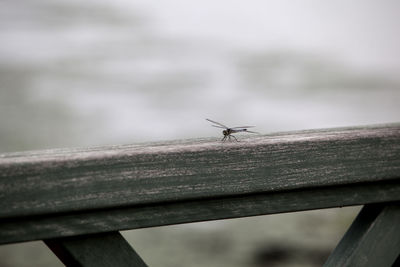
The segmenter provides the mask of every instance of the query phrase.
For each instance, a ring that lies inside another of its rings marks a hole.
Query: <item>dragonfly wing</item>
[[[205,119],[210,122],[218,125],[224,128],[230,128],[218,122],[208,119]]]
[[[231,131],[231,133],[245,132],[247,130],[245,129],[230,129]]]
[[[230,129],[236,129],[237,130],[251,128],[256,126],[236,126],[238,127],[233,127]]]
[[[213,127],[225,129],[226,129],[228,128],[217,125],[210,125]]]
[[[259,132],[251,131],[246,130],[246,132],[250,133],[261,134]]]

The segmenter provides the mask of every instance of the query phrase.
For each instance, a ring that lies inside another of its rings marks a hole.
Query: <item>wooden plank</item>
[[[324,208],[338,207],[352,205],[400,200],[400,180],[394,181],[385,181],[377,183],[367,183],[352,185],[337,186],[286,191],[271,193],[265,193],[210,199],[203,199],[187,201],[163,203],[148,205],[141,205],[133,207],[117,208],[76,213],[58,214],[28,218],[16,218],[5,220],[0,220],[0,244],[67,236],[110,231],[124,230],[183,223],[261,215]]]
[[[366,205],[357,217],[324,266],[354,266],[373,267],[377,266],[388,267],[392,266],[400,254],[400,204],[382,204],[380,205]]]
[[[56,239],[44,240],[46,244],[59,258],[66,266],[83,267],[99,267],[118,266],[147,267],[145,263],[122,236],[119,232],[112,232],[93,235],[86,235],[74,237]]]
[[[358,128],[321,130],[275,134],[243,139],[239,142],[224,142],[205,140],[192,140],[150,144],[117,146],[100,148],[55,150],[4,154],[0,156],[0,218],[21,217],[99,209],[167,202],[272,192],[314,187],[330,186],[395,179],[400,178],[400,125],[395,125]]]
[[[171,224],[238,217],[369,203],[400,200],[400,125],[390,125],[360,128],[308,131],[260,136],[229,143],[223,143],[207,140],[193,140],[87,149],[70,149],[6,154],[0,156],[0,243],[6,243],[120,230]]]

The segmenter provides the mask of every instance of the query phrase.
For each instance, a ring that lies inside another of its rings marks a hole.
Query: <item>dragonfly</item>
[[[236,137],[231,134],[242,132],[255,133],[257,133],[258,132],[250,131],[249,132],[248,128],[251,128],[255,126],[244,126],[232,127],[228,127],[225,125],[221,123],[209,119],[205,119],[208,121],[214,124],[210,125],[213,127],[225,129],[222,131],[223,137],[221,141],[226,141],[226,139],[231,140],[231,137],[238,141]]]

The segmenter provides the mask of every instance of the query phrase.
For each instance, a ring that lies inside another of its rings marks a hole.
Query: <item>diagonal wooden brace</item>
[[[144,267],[148,266],[144,262],[119,232],[108,232],[110,233],[105,233],[89,235],[84,235],[73,237],[60,238],[48,240],[43,240],[46,244],[58,257],[66,266],[88,267],[93,266],[93,267],[120,266]]]
[[[365,205],[336,248],[330,256],[324,266],[354,266],[373,267],[377,266],[386,267],[394,266],[393,265],[400,254],[400,203],[384,204],[375,204]]]

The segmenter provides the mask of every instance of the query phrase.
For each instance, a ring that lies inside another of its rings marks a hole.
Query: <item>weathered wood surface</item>
[[[87,235],[49,240],[45,240],[46,245],[53,251],[66,266],[83,267],[107,267],[111,266],[128,267],[147,267],[145,263],[124,238],[119,232],[111,232],[92,235]]]
[[[291,211],[400,200],[400,124],[371,127],[321,130],[283,133],[253,137],[236,142],[221,142],[209,139],[83,149],[71,149],[13,153],[0,155],[0,243],[5,243],[39,239],[188,222],[266,214]]]
[[[339,244],[326,262],[325,267],[336,266],[373,267],[377,266],[384,267],[391,267],[400,255],[400,205],[398,203],[393,205],[377,204],[365,205]]]

